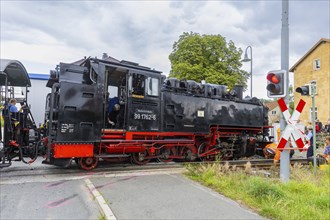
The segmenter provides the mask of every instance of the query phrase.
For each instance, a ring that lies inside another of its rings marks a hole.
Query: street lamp
[[[243,58],[242,62],[251,62],[250,71],[250,96],[252,99],[252,47],[250,46],[248,46],[245,51],[244,60]],[[250,56],[251,58],[248,57],[247,52],[248,48],[250,48]]]

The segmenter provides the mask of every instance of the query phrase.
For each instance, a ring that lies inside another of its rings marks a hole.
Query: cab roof
[[[30,79],[28,74],[25,68],[22,63],[17,60],[4,59],[0,59],[0,86],[5,86],[6,84],[6,77],[7,79],[8,86],[23,87],[30,87],[31,85]]]

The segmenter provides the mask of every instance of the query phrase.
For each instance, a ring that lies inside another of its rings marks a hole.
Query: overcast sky
[[[188,1],[7,1],[1,0],[1,58],[16,59],[22,62],[30,73],[47,73],[60,62],[73,62],[85,56],[101,57],[104,52],[120,60],[130,60],[162,71],[167,75],[170,69],[170,63],[168,57],[172,50],[172,46],[182,33],[191,31],[203,34],[220,34],[225,37],[227,41],[231,40],[244,51],[249,44],[253,49],[253,95],[262,98],[266,97],[266,81],[265,76],[268,70],[280,69],[281,1]],[[301,57],[321,38],[330,38],[329,0],[318,1],[314,0],[310,1],[290,1],[289,17],[290,31],[290,68]],[[245,63],[243,69],[250,71],[250,63]],[[250,87],[244,94],[250,94]]]

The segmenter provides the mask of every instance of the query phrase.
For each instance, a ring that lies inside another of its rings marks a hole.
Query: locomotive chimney
[[[236,85],[235,84],[234,89],[236,93],[236,97],[242,100],[243,98],[243,86],[241,85]]]

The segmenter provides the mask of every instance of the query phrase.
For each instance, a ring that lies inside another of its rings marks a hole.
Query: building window
[[[276,111],[271,111],[272,116],[273,115],[276,115]]]
[[[318,119],[317,108],[316,106],[315,108],[315,120],[317,120]],[[312,121],[312,108],[310,108],[310,121]]]
[[[320,70],[321,66],[321,64],[320,59],[315,59],[313,64],[314,68],[314,70]]]

